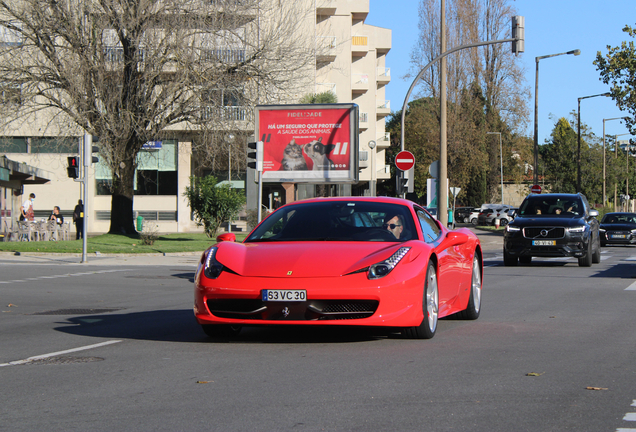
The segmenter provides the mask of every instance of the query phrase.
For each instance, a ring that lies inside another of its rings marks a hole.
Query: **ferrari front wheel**
[[[237,336],[240,332],[242,328],[241,326],[228,325],[222,324],[203,324],[202,328],[206,335],[212,338],[227,338]]]
[[[458,317],[461,319],[470,320],[474,320],[478,318],[480,314],[482,286],[482,277],[480,261],[478,255],[475,254],[472,267],[471,290],[466,309],[458,313]]]
[[[438,321],[439,298],[436,271],[434,263],[429,261],[427,269],[422,302],[423,320],[419,326],[403,328],[402,333],[406,338],[415,339],[431,339],[435,334]]]

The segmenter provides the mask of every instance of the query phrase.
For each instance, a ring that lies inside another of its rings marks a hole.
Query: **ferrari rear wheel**
[[[427,270],[422,303],[423,314],[424,316],[422,322],[419,326],[403,328],[402,333],[404,337],[412,339],[431,339],[435,334],[438,321],[439,297],[436,270],[435,266],[433,262],[429,262]]]
[[[237,336],[240,332],[242,328],[241,326],[228,325],[222,324],[203,324],[202,328],[206,335],[213,338],[227,338]]]
[[[473,261],[471,283],[471,290],[466,309],[458,313],[458,317],[461,319],[470,320],[474,320],[478,318],[480,314],[482,286],[482,280],[481,267],[478,255],[476,253]]]

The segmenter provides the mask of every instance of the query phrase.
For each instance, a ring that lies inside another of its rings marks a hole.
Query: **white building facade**
[[[390,114],[390,102],[386,100],[384,87],[390,82],[390,72],[385,59],[391,47],[391,30],[364,24],[369,11],[369,0],[291,0],[300,8],[309,8],[311,18],[301,20],[296,30],[304,35],[313,33],[315,46],[309,49],[315,56],[314,66],[302,81],[311,83],[302,91],[306,94],[331,91],[336,95],[339,103],[353,102],[359,106],[359,145],[360,163],[359,182],[346,188],[336,188],[336,194],[369,195],[371,180],[380,181],[390,179],[390,171],[385,160],[385,151],[390,142],[384,126],[386,116]],[[69,218],[78,200],[83,198],[82,184],[67,176],[68,157],[77,155],[81,133],[58,135],[48,120],[35,118],[9,130],[0,131],[0,154],[10,160],[43,170],[47,175],[49,182],[24,182],[19,184],[0,175],[0,210],[10,225],[19,216],[21,203],[31,192],[36,195],[35,206],[36,218],[47,217],[55,205],[59,206],[64,216]],[[138,170],[144,174],[137,177],[133,207],[135,214],[158,225],[160,232],[194,232],[202,230],[193,222],[184,192],[192,176],[197,173],[197,159],[193,152],[193,130],[171,130],[168,136],[149,143],[138,156]],[[87,231],[91,233],[108,232],[110,225],[111,197],[108,192],[109,173],[98,165],[91,165],[88,171],[86,214]],[[241,121],[233,124],[240,124],[244,131],[253,131],[251,107],[227,105],[226,110]],[[306,184],[300,194],[297,187],[286,185],[286,194],[282,197],[284,202],[314,195]],[[241,176],[228,167],[233,186],[244,187],[245,176]],[[271,207],[271,194],[263,201]],[[279,103],[298,103],[297,99]],[[368,144],[372,141],[377,145],[373,148]]]

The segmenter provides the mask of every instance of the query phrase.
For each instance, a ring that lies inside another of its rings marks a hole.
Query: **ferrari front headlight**
[[[389,274],[407,253],[410,249],[410,247],[400,247],[392,256],[385,260],[379,263],[374,264],[369,267],[368,274],[368,279],[378,279],[383,277]]]
[[[204,273],[206,277],[210,279],[214,279],[218,278],[221,273],[223,269],[223,265],[217,261],[215,257],[216,256],[217,248],[213,246],[209,251],[205,260],[204,267]]]

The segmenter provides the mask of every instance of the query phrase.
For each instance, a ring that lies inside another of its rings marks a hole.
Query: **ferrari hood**
[[[295,277],[302,278],[325,277],[335,277],[347,274],[388,258],[404,244],[400,243],[356,242],[335,242],[323,241],[321,242],[276,242],[242,243],[224,242],[218,245],[216,258],[219,262],[232,271],[247,277]]]

